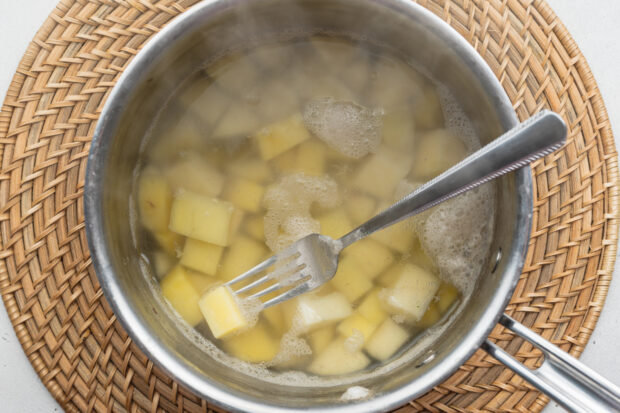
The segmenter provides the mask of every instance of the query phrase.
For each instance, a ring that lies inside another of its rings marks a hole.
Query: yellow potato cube
[[[174,266],[176,264],[175,260],[172,255],[160,251],[153,253],[152,262],[153,267],[155,275],[159,279],[163,278]]]
[[[404,264],[400,263],[397,263],[391,266],[378,277],[374,280],[377,284],[383,287],[393,287],[398,279],[403,270]]]
[[[226,336],[239,331],[248,326],[248,323],[235,296],[234,296],[229,287],[223,285],[209,291],[199,299],[198,304],[205,319],[215,338],[222,338]]]
[[[354,227],[350,221],[348,215],[343,208],[339,208],[330,211],[322,215],[317,218],[320,224],[321,230],[321,234],[329,236],[335,239],[337,239],[351,231]]]
[[[372,283],[369,279],[364,270],[352,257],[345,255],[339,262],[337,271],[334,277],[330,282],[336,289],[346,296],[347,299],[352,303],[368,292],[372,287]]]
[[[287,330],[287,323],[283,311],[283,307],[280,305],[275,305],[262,310],[261,314],[270,326],[280,335],[284,334]]]
[[[363,337],[364,342],[368,340],[376,328],[378,324],[373,323],[357,312],[346,319],[340,323],[337,327],[337,331],[345,337],[349,337],[355,333],[356,331],[361,333]]]
[[[415,123],[413,119],[413,111],[410,106],[406,105],[388,111],[383,118],[382,141],[392,149],[412,152],[414,147],[415,137]]]
[[[377,325],[383,321],[388,315],[384,309],[379,296],[379,290],[375,289],[368,294],[360,304],[356,311],[373,324]]]
[[[250,180],[242,178],[235,178],[228,183],[224,191],[223,198],[231,202],[241,209],[251,212],[258,212],[261,208],[262,197],[263,197],[265,191],[264,187]]]
[[[424,178],[430,178],[438,175],[465,158],[467,151],[465,144],[461,140],[445,129],[437,129],[421,136],[417,142],[414,158],[412,173],[415,177]]]
[[[210,275],[215,275],[223,252],[223,247],[213,244],[188,238],[185,243],[183,250],[183,254],[180,260],[181,264],[186,267]]]
[[[256,239],[260,241],[265,241],[264,224],[264,218],[260,216],[255,216],[257,217],[252,217],[247,220],[245,224],[245,231],[250,235]]]
[[[270,180],[272,177],[272,173],[268,164],[261,160],[240,159],[240,160],[232,161],[227,164],[227,170],[232,174],[239,177],[255,181],[259,183],[263,183]]]
[[[402,269],[398,278],[393,288],[383,291],[380,295],[383,301],[391,312],[408,316],[412,318],[416,321],[420,320],[435,296],[441,282],[436,276],[420,267],[410,264],[405,264]]]
[[[353,259],[358,265],[370,280],[374,279],[391,265],[394,261],[394,256],[391,251],[380,243],[372,239],[368,238],[359,241],[351,245],[342,251],[344,256]]]
[[[209,72],[208,75],[215,80],[214,84],[230,94],[238,96],[243,96],[247,94],[247,90],[256,84],[260,76],[255,64],[246,56],[233,59],[222,64],[214,66]]]
[[[370,94],[369,98],[374,106],[378,106],[388,111],[391,109],[405,105],[410,98],[420,96],[422,93],[420,86],[421,82],[418,76],[405,64],[393,59],[387,58],[380,58],[377,62],[374,68],[374,75],[370,87]]]
[[[172,192],[170,187],[163,176],[157,172],[154,168],[145,168],[140,177],[138,187],[138,205],[141,223],[146,228],[152,231],[163,231],[167,230],[172,200]]]
[[[279,122],[270,125],[259,131],[256,137],[261,155],[264,160],[268,160],[294,147],[304,141],[310,138],[310,134],[303,122],[301,115],[297,114]]]
[[[391,318],[387,318],[375,331],[366,343],[365,348],[369,355],[378,360],[383,361],[388,359],[400,348],[406,343],[409,338],[409,333],[403,328],[395,323]]]
[[[205,196],[186,191],[182,191],[177,194],[172,203],[169,228],[173,231],[188,237],[222,246],[228,245],[230,228],[231,217],[235,209],[232,204]]]
[[[385,148],[373,155],[361,166],[353,180],[354,187],[367,194],[375,196],[382,199],[388,199],[392,198],[394,191],[401,180],[408,175],[411,168],[412,160],[410,154],[395,151]]]
[[[312,140],[308,140],[299,145],[296,152],[296,170],[307,175],[314,176],[319,176],[325,173],[327,147],[320,141],[313,139]]]
[[[248,362],[255,363],[266,362],[272,360],[278,352],[280,347],[280,341],[270,333],[263,323],[259,323],[249,330],[225,339],[223,345],[225,350],[235,357]]]
[[[308,368],[309,371],[315,374],[325,376],[346,374],[361,370],[369,364],[370,360],[360,350],[352,352],[348,350],[345,342],[345,338],[338,338],[327,346],[324,350],[317,355]]]
[[[186,274],[189,281],[193,285],[197,292],[201,295],[207,291],[217,283],[220,281],[216,278],[203,273],[187,269],[186,270]]]
[[[442,315],[437,306],[436,302],[431,302],[426,311],[420,320],[415,324],[419,327],[424,329],[432,326],[438,322],[441,319]]]
[[[335,331],[333,326],[330,326],[315,330],[307,335],[308,341],[314,354],[317,354],[323,351],[329,344],[333,339],[335,335]]]
[[[292,174],[297,172],[297,155],[296,151],[288,151],[274,157],[271,162],[275,169],[281,174]]]
[[[242,224],[245,213],[239,208],[235,208],[233,212],[230,220],[229,233],[229,245],[237,234],[238,231]]]
[[[266,256],[268,251],[264,243],[259,242],[253,239],[240,234],[235,241],[225,253],[217,276],[226,282],[240,275],[261,262]]]
[[[373,216],[377,207],[377,202],[373,198],[359,194],[353,194],[346,201],[345,207],[354,225],[359,225],[365,222]]]
[[[199,323],[202,319],[198,303],[200,296],[194,285],[190,281],[185,270],[180,266],[175,266],[160,283],[161,290],[164,297],[181,317],[189,324],[193,326]]]
[[[156,232],[152,233],[153,236],[157,242],[157,243],[163,250],[172,255],[178,255],[183,244],[183,237],[173,232],[166,229],[166,230]]]
[[[443,314],[459,299],[460,295],[459,291],[453,286],[449,284],[444,282],[439,288],[437,292],[438,301],[436,303],[438,309],[441,314]]]
[[[224,176],[216,169],[208,164],[206,160],[200,158],[196,155],[190,155],[166,169],[165,174],[170,185],[175,191],[182,189],[202,195],[212,197],[216,197],[221,193],[224,183]]]
[[[323,296],[318,296],[311,294],[305,294],[298,297],[294,305],[293,318],[293,325],[298,328],[303,332],[307,332],[341,320],[349,316],[352,311],[351,306],[344,295],[338,292],[334,292]]]
[[[414,242],[416,238],[414,231],[408,226],[406,222],[401,222],[392,226],[379,231],[371,235],[371,238],[380,242],[390,248],[400,253],[405,254],[411,251]]]
[[[298,109],[299,101],[298,91],[293,88],[289,82],[292,80],[290,74],[284,74],[261,84],[258,88],[256,95],[259,99],[256,103],[256,109],[264,123],[270,123],[288,116]]]
[[[221,141],[233,138],[242,138],[250,136],[260,127],[260,119],[256,112],[257,108],[247,103],[241,103],[237,102],[229,107],[218,120],[211,132],[210,138]]]
[[[413,118],[417,126],[421,129],[427,130],[440,127],[444,124],[443,111],[440,99],[435,87],[429,85],[423,89],[423,96],[419,99],[417,104],[413,113]]]

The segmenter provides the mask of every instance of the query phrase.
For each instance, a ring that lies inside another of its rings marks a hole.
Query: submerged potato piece
[[[193,286],[200,295],[207,291],[219,281],[218,279],[212,276],[199,272],[187,269],[186,270],[186,274],[188,279]]]
[[[197,325],[202,319],[198,303],[200,297],[199,293],[188,277],[187,272],[180,266],[175,266],[164,278],[160,284],[161,290],[164,297],[181,317],[189,324],[193,326]]]
[[[232,138],[243,137],[248,137],[258,129],[260,125],[260,119],[257,113],[257,108],[253,105],[239,102],[230,106],[219,119],[213,128],[211,132],[210,138],[221,141]]]
[[[250,180],[242,178],[235,178],[228,183],[224,192],[223,197],[241,209],[251,212],[258,212],[261,207],[262,198],[265,191],[264,187]]]
[[[412,160],[410,155],[405,153],[400,153],[386,148],[382,148],[375,154],[370,157],[358,170],[353,182],[354,187],[366,193],[382,199],[390,199],[399,182],[408,174],[411,168]]]
[[[215,275],[223,252],[223,247],[221,246],[201,241],[188,238],[185,243],[180,261],[180,264],[188,268],[210,275]]]
[[[425,329],[430,327],[437,323],[441,318],[442,314],[439,310],[435,302],[431,302],[426,311],[419,321],[415,325],[420,328]]]
[[[224,246],[228,245],[231,219],[234,210],[234,206],[228,202],[222,201],[202,195],[187,191],[182,191],[177,194],[172,203],[169,226],[172,231],[200,241],[209,242],[217,245]]]
[[[283,312],[283,307],[279,305],[275,305],[262,310],[261,314],[268,324],[280,335],[284,334],[287,330],[287,324],[286,319]]]
[[[418,100],[413,113],[413,118],[419,128],[427,130],[440,127],[444,124],[443,110],[439,96],[435,87],[431,85],[427,85],[423,90],[422,97]]]
[[[359,305],[356,311],[369,321],[377,325],[383,321],[388,315],[384,309],[379,296],[379,290],[375,289],[369,293]]]
[[[356,301],[365,294],[372,288],[372,283],[365,273],[365,269],[350,256],[346,255],[339,262],[337,271],[334,277],[332,278],[331,283],[336,289],[346,296],[347,299],[352,303]]]
[[[138,183],[138,204],[140,220],[143,226],[152,231],[167,231],[172,200],[172,192],[170,187],[164,177],[154,168],[148,167],[143,170]]]
[[[369,355],[378,360],[383,361],[389,359],[410,337],[408,332],[402,327],[398,325],[390,318],[386,318],[374,332],[366,343],[365,348]]]
[[[344,256],[353,259],[357,265],[361,268],[366,277],[370,279],[374,279],[378,276],[394,262],[394,256],[391,251],[380,243],[370,238],[366,238],[355,243],[343,250]]]
[[[313,139],[311,140],[307,140],[298,146],[296,156],[296,163],[295,167],[297,172],[300,172],[310,176],[319,176],[325,173],[327,147],[322,143]]]
[[[155,239],[157,243],[163,250],[172,255],[177,255],[179,252],[183,244],[183,237],[176,233],[166,229],[166,230],[154,232],[152,234]]]
[[[356,351],[352,352],[347,349],[344,338],[338,338],[327,346],[323,351],[318,354],[307,369],[314,374],[327,376],[332,375],[338,375],[351,373],[365,368],[371,361],[360,351]]]
[[[247,56],[244,56],[231,59],[223,64],[219,64],[208,73],[215,80],[214,84],[230,94],[234,96],[241,97],[254,85],[259,81],[260,77],[255,64]]]
[[[256,239],[260,241],[265,241],[264,224],[264,218],[260,216],[255,216],[247,219],[245,223],[245,231],[251,236]]]
[[[374,75],[370,84],[370,100],[373,104],[386,110],[386,111],[402,105],[413,99],[419,99],[422,95],[421,80],[417,74],[411,70],[409,66],[394,59],[385,57],[379,59],[376,64],[373,71]]]
[[[222,338],[238,331],[246,327],[248,323],[235,297],[228,286],[222,285],[206,293],[199,299],[198,304],[203,315],[209,327],[215,338]]]
[[[420,267],[410,264],[405,264],[401,268],[397,279],[393,287],[381,292],[380,297],[389,310],[396,314],[402,314],[412,318],[415,321],[420,320],[435,296],[441,282],[436,276]]]
[[[371,238],[378,241],[384,245],[402,254],[410,252],[416,239],[416,234],[407,221],[403,221],[383,229],[371,235]],[[384,203],[383,202],[375,213],[376,215],[387,208],[392,204]]]
[[[238,231],[242,224],[245,213],[240,208],[235,208],[232,214],[230,222],[229,231],[229,243],[233,242],[234,239]]]
[[[294,147],[304,141],[310,138],[310,134],[305,126],[301,115],[297,114],[286,119],[272,124],[264,128],[257,133],[256,137],[261,155],[264,160],[268,160]]]
[[[320,222],[321,234],[326,235],[334,239],[337,239],[351,231],[354,227],[350,221],[348,215],[343,208],[339,208],[330,211],[316,218]]]
[[[239,160],[233,160],[227,164],[227,171],[236,176],[254,181],[260,183],[264,183],[272,178],[272,173],[267,163],[258,159],[243,159]]]
[[[408,105],[405,105],[386,112],[383,119],[382,140],[385,144],[396,150],[413,151],[415,139],[415,123],[413,119],[413,109]]]
[[[226,282],[240,275],[253,267],[262,261],[265,257],[268,251],[264,243],[255,240],[246,236],[240,234],[225,253],[217,276]]]
[[[171,254],[162,251],[158,251],[153,253],[152,262],[153,269],[157,279],[160,280],[173,268],[176,263],[176,261]]]
[[[351,306],[344,295],[338,292],[334,292],[323,296],[319,296],[306,294],[298,297],[293,308],[293,325],[301,331],[306,332],[311,331],[341,320],[350,315],[352,311]]]
[[[188,156],[166,169],[165,174],[170,185],[174,190],[183,189],[199,194],[214,197],[218,196],[221,192],[224,184],[224,176],[203,159],[195,155],[186,155]]]
[[[372,217],[376,210],[377,204],[373,198],[365,195],[357,194],[352,194],[345,202],[345,207],[354,225],[360,225]]]
[[[326,348],[335,336],[335,330],[333,326],[328,326],[316,330],[311,332],[307,335],[308,341],[314,354],[318,354]]]
[[[459,291],[452,285],[444,282],[438,289],[437,294],[438,299],[436,303],[438,310],[443,314],[452,306],[455,301],[457,301],[460,295]]]
[[[445,129],[437,129],[421,136],[417,142],[416,149],[414,155],[414,161],[412,170],[412,174],[417,177],[428,178],[438,175],[465,158],[467,151],[465,144],[461,140]]]
[[[223,346],[231,355],[245,361],[253,363],[267,362],[273,359],[280,349],[280,341],[272,334],[268,330],[266,326],[262,323],[258,323],[255,327],[232,337],[224,339]]]
[[[405,264],[401,262],[397,262],[397,263],[393,265],[379,275],[375,280],[377,284],[383,287],[393,287],[401,273]]]
[[[364,343],[368,340],[376,328],[378,324],[370,321],[363,316],[358,312],[356,312],[344,320],[337,326],[337,330],[342,336],[347,337],[351,336],[357,332],[361,333]]]

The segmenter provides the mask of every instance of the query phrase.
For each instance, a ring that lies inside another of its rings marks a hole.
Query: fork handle
[[[349,233],[340,238],[341,249],[373,233],[481,185],[507,173],[523,167],[536,160],[560,148],[565,142],[567,131],[565,123],[557,114],[544,110],[519,124],[438,176],[421,186],[398,202],[372,218]]]

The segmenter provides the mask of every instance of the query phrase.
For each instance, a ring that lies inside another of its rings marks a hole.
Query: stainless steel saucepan
[[[522,270],[530,231],[532,208],[532,182],[529,167],[501,178],[497,183],[496,222],[491,251],[472,299],[440,335],[416,342],[386,370],[371,377],[361,374],[310,386],[278,384],[234,370],[203,352],[197,340],[182,332],[149,285],[132,239],[130,224],[132,176],[146,131],[165,100],[179,83],[207,61],[242,46],[322,32],[347,36],[391,49],[431,73],[452,92],[473,122],[484,144],[516,124],[517,120],[508,98],[490,69],[472,47],[445,23],[421,7],[407,0],[206,0],[173,21],[144,47],[127,68],[107,100],[95,133],[89,157],[85,191],[86,228],[94,265],[105,295],[129,334],[152,359],[172,376],[206,399],[225,408],[254,412],[314,411],[351,412],[381,411],[398,406],[422,394],[449,376],[481,347],[569,410],[598,412],[620,410],[620,392],[618,388],[503,313]],[[498,322],[540,349],[545,360],[537,370],[529,370],[486,338]],[[363,400],[343,402],[340,396],[353,385],[369,388],[371,396]]]

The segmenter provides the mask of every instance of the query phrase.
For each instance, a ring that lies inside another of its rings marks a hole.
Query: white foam
[[[353,329],[352,334],[344,340],[344,345],[345,349],[350,352],[355,352],[361,349],[364,343],[364,336],[361,331],[357,329]]]
[[[365,399],[369,398],[371,394],[370,389],[360,386],[352,386],[345,391],[340,398],[341,401],[351,401]]]
[[[382,109],[370,109],[349,101],[336,100],[330,97],[311,100],[305,105],[303,113],[304,122],[309,130],[332,148],[346,156],[357,159],[377,151],[381,142],[382,118],[384,113]]]

